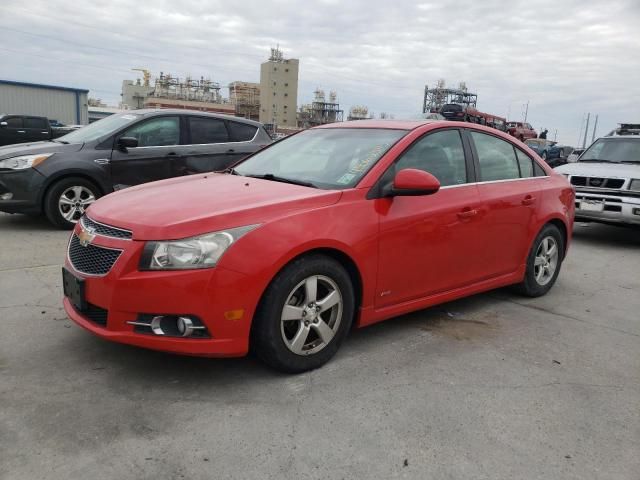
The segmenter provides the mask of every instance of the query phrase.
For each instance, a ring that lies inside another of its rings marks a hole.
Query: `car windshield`
[[[110,134],[118,129],[131,123],[140,118],[140,115],[132,113],[125,113],[121,114],[115,114],[95,122],[56,139],[55,140],[64,143],[83,143],[95,140]]]
[[[589,161],[616,162],[614,163],[629,162],[640,163],[640,139],[626,139],[618,137],[614,139],[600,138],[583,153],[580,159],[581,162]]]
[[[240,164],[234,171],[240,175],[264,177],[281,181],[289,180],[293,183],[306,183],[323,189],[343,189],[353,187],[393,144],[406,134],[406,130],[348,128],[309,129],[287,138],[256,154]]]

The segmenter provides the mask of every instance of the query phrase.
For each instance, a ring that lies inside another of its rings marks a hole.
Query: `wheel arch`
[[[305,250],[294,255],[281,265],[269,279],[264,289],[261,294],[256,306],[256,311],[259,309],[270,284],[277,275],[290,264],[299,259],[307,256],[316,254],[328,256],[341,264],[348,273],[353,285],[354,293],[354,326],[357,323],[359,312],[363,299],[363,283],[361,271],[356,262],[351,256],[342,250],[334,247],[322,246],[318,246]],[[255,323],[252,320],[251,329]]]
[[[55,184],[64,179],[72,177],[78,177],[93,183],[99,190],[101,196],[111,192],[99,180],[83,171],[66,170],[58,173],[50,178],[41,190],[38,200],[38,204],[42,208],[43,212],[45,207],[44,203],[48,193]]]
[[[568,248],[568,230],[566,225],[564,221],[558,218],[552,218],[545,223],[542,228],[546,225],[550,224],[556,226],[560,231],[563,238],[564,249],[563,256],[567,254],[566,253]]]

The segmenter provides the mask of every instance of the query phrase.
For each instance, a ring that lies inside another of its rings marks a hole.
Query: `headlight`
[[[34,167],[41,163],[48,158],[54,154],[52,153],[48,153],[46,154],[27,155],[14,157],[3,160],[0,161],[0,169],[20,170],[29,168]]]
[[[632,179],[630,183],[629,189],[632,190],[636,191],[640,191],[640,179]]]
[[[140,270],[176,270],[209,268],[214,267],[223,254],[231,245],[245,234],[259,225],[250,225],[207,234],[186,239],[171,241],[147,242],[139,266]]]

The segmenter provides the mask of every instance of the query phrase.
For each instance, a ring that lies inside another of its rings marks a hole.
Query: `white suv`
[[[640,225],[640,125],[623,124],[608,135],[597,140],[579,157],[578,161],[557,167],[556,171],[565,175],[576,190],[576,220],[607,223]]]

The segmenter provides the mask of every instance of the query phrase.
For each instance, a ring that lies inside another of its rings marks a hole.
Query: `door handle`
[[[236,151],[233,149],[228,149],[226,153],[233,153]]]
[[[175,152],[170,152],[165,155],[167,156],[177,156],[177,153]]]
[[[466,208],[457,214],[460,219],[467,219],[471,218],[476,215],[477,215],[478,211],[474,209]]]
[[[48,134],[49,132],[47,131],[43,131],[40,133],[44,134]]]
[[[526,206],[534,204],[536,199],[532,195],[528,195],[522,200],[521,204]]]
[[[17,133],[25,133],[25,131],[23,130],[18,130]]]

